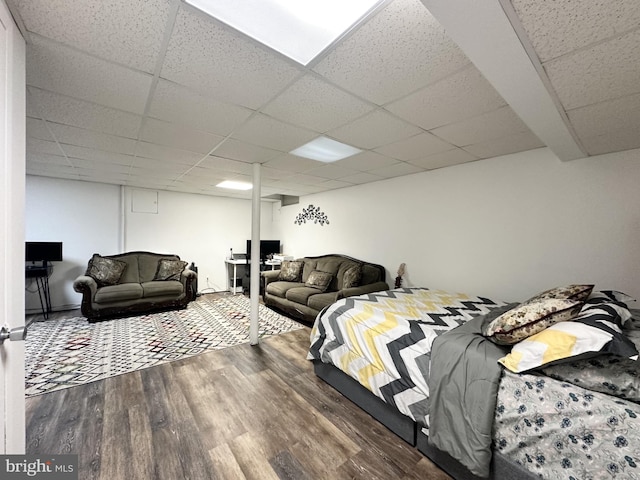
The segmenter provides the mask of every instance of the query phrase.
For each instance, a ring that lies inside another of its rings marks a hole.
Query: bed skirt
[[[324,363],[318,360],[313,360],[315,374],[351,401],[409,444],[415,447],[448,474],[457,480],[481,480],[451,456],[429,445],[428,438],[418,427],[414,421],[383,401],[368,390],[351,377],[332,365]],[[509,478],[516,478],[524,480],[534,480],[540,477],[508,459],[498,452],[494,452],[492,456],[490,480],[498,480]]]

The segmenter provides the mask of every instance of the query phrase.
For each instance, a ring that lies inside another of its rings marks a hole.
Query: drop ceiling
[[[248,198],[252,194],[214,187],[223,180],[251,181],[252,163],[262,163],[262,195],[300,196],[547,146],[564,160],[640,147],[640,7],[637,1],[535,0],[395,0],[385,2],[362,23],[304,67],[179,0],[6,0],[27,42],[27,174],[192,193]],[[364,152],[328,165],[287,153],[321,135],[357,147]]]

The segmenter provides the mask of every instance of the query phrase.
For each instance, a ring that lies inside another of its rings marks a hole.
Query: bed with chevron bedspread
[[[533,478],[574,479],[587,478],[640,479],[640,371],[634,360],[612,356],[597,356],[547,368],[516,373],[505,370],[500,378],[491,419],[493,426],[491,444],[493,455],[490,478],[497,478],[496,458],[506,466],[501,478]],[[439,367],[432,362],[432,348],[435,339],[478,317],[495,318],[498,311],[505,311],[513,307],[504,302],[470,295],[420,288],[402,288],[339,300],[318,315],[311,333],[311,344],[308,356],[317,365],[335,370],[364,392],[365,397],[356,403],[387,425],[368,405],[379,402],[415,425],[415,440],[404,438],[429,455],[433,449],[428,440],[429,430],[430,373]],[[640,312],[632,309],[624,330],[634,342],[640,343]],[[456,478],[476,478],[454,453],[453,467],[444,468]],[[474,470],[481,477],[486,477],[485,467]],[[445,461],[449,464],[450,452],[444,452]],[[344,383],[328,381],[337,388]]]

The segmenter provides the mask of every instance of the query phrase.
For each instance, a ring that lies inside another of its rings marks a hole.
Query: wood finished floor
[[[314,479],[450,479],[447,475],[426,458],[314,375],[311,362],[305,360],[309,339],[309,328],[261,340],[258,346],[242,345],[27,399],[27,454],[79,454],[79,479],[127,480],[132,479]]]

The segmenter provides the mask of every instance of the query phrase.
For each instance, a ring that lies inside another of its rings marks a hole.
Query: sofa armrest
[[[265,287],[270,283],[277,281],[278,281],[280,272],[279,270],[269,270],[261,272],[261,277],[263,278],[264,282],[264,287]]]
[[[348,288],[340,290],[337,294],[337,299],[345,298],[355,296],[381,291],[389,290],[389,285],[385,282],[375,282],[375,283]]]
[[[185,294],[190,301],[194,300],[197,293],[194,290],[194,282],[197,277],[197,273],[189,268],[185,268],[182,272],[180,279],[183,285]]]
[[[81,275],[76,278],[73,284],[73,287],[76,292],[84,294],[88,294],[90,298],[93,298],[98,288],[97,283],[94,278],[85,275]]]

